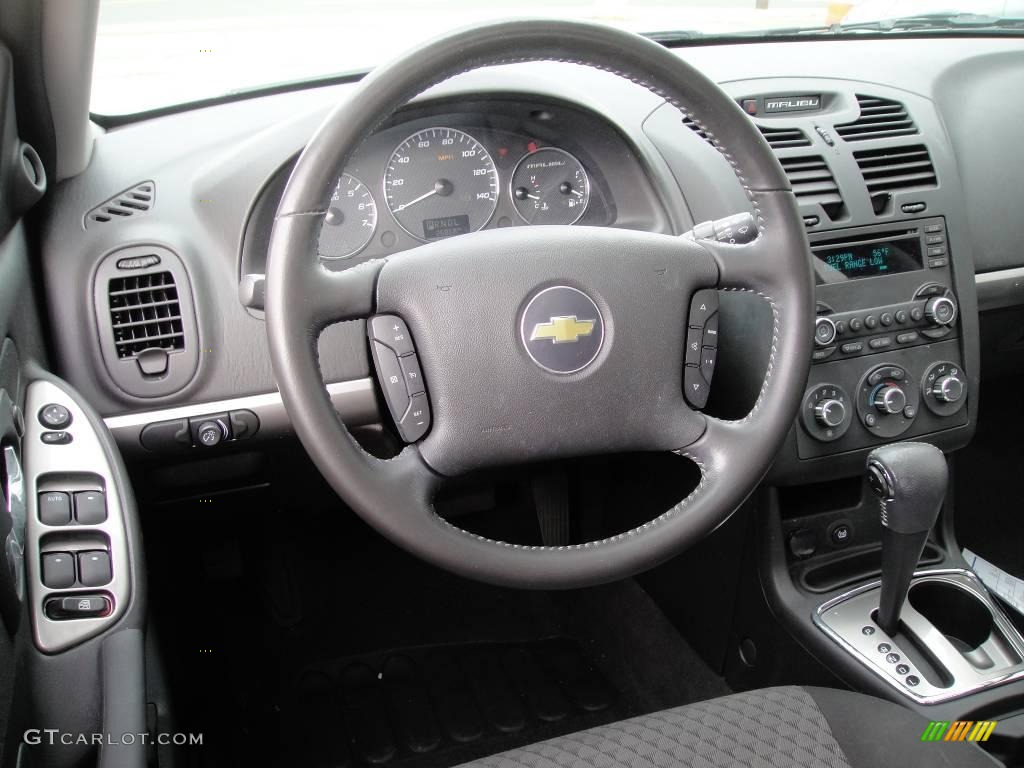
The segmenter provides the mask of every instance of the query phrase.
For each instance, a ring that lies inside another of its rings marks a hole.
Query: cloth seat
[[[822,688],[789,686],[750,691],[641,716],[523,747],[465,764],[469,768],[645,768],[745,766],[751,768],[909,768],[947,766],[961,768],[991,768],[1002,764],[970,742],[921,742],[928,721],[909,709],[887,701],[851,692]]]

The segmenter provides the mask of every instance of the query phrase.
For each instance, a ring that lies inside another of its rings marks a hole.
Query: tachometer
[[[423,130],[409,137],[395,149],[388,163],[384,179],[384,191],[388,206],[400,226],[414,238],[428,241],[480,230],[491,217],[496,207],[498,194],[498,177],[490,154],[477,140],[460,130],[437,127]]]
[[[338,180],[328,210],[321,228],[318,243],[318,251],[321,259],[342,259],[349,258],[365,248],[373,236],[377,221],[376,203],[368,188],[352,175],[345,172]]]
[[[587,207],[590,197],[589,179],[580,161],[569,153],[559,148],[546,147],[525,155],[516,166],[510,182],[511,193],[516,210],[528,224],[573,224],[581,218]]]

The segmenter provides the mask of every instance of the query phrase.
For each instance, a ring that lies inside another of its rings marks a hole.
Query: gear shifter
[[[931,445],[922,443],[897,443],[880,447],[872,451],[867,457],[867,475],[869,484],[880,499],[880,514],[882,526],[882,566],[881,589],[877,623],[889,636],[894,636],[899,626],[902,607],[906,599],[910,583],[930,531],[938,516],[947,488],[948,470],[942,451]]]

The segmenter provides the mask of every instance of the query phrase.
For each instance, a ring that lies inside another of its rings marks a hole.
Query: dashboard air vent
[[[690,129],[702,139],[706,141],[710,144],[711,142],[706,132],[689,116],[684,114],[682,120],[683,125]]]
[[[110,317],[117,356],[121,359],[132,358],[144,350],[157,348],[168,351],[185,349],[185,338],[177,289],[172,272],[165,271],[146,274],[110,278],[108,294]]]
[[[829,218],[835,220],[843,213],[843,200],[834,177],[825,159],[818,155],[780,158],[780,162],[789,180],[799,204],[819,204]]]
[[[875,212],[880,213],[886,208],[893,192],[899,190],[928,188],[937,186],[937,177],[927,149],[923,144],[910,146],[892,147],[854,152],[854,158],[863,176]]]
[[[860,116],[853,122],[836,126],[836,131],[844,140],[851,142],[871,139],[915,134],[918,132],[904,105],[897,101],[858,94],[856,97],[860,108]]]
[[[148,212],[155,203],[155,185],[151,180],[136,185],[116,195],[90,211],[86,214],[85,221],[86,228],[100,224],[108,223],[142,213]]]
[[[759,130],[763,134],[769,145],[772,149],[779,149],[793,147],[810,146],[811,142],[801,129],[791,128],[772,128],[759,126]]]

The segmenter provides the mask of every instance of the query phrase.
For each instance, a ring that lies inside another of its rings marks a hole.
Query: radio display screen
[[[923,268],[921,245],[919,237],[911,237],[879,242],[813,249],[814,256],[819,263],[818,276],[825,283],[887,275],[919,270]]]

